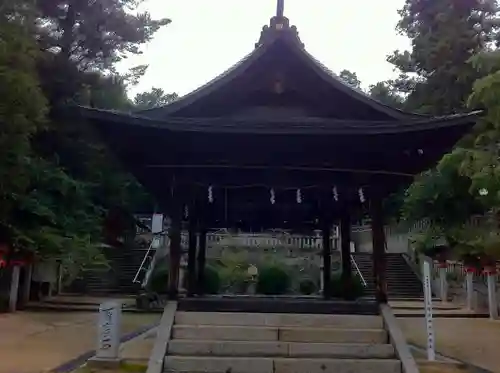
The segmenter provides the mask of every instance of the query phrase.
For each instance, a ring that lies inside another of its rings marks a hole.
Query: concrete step
[[[387,335],[385,330],[379,329],[347,329],[325,328],[267,327],[196,325],[174,325],[173,330],[173,339],[206,340],[216,340],[229,341],[233,340],[256,341],[310,342],[339,343],[387,343]]]
[[[250,357],[254,356],[263,357],[292,357],[315,358],[345,358],[368,359],[387,359],[394,358],[395,354],[393,346],[389,344],[351,344],[329,343],[305,343],[270,341],[228,341],[206,340],[177,340],[175,339],[169,342],[168,349],[168,355],[187,356],[215,356],[228,357],[232,356],[243,357]]]
[[[168,356],[165,358],[164,373],[176,372],[189,373],[225,373],[229,372],[234,373],[355,373],[402,373],[401,363],[397,360],[393,359],[318,359],[305,358],[303,359],[289,358],[243,357],[212,357]]]
[[[175,318],[175,323],[185,325],[209,325],[232,326],[265,326],[280,327],[284,326],[307,327],[326,327],[345,328],[368,329],[383,329],[383,318],[379,316],[361,315],[326,315],[304,314],[280,314],[246,313],[214,312],[177,312]]]

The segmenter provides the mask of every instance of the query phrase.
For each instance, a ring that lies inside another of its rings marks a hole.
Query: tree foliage
[[[134,106],[126,93],[127,85],[136,83],[145,70],[146,66],[137,66],[124,76],[118,76],[114,71],[115,63],[131,54],[139,54],[141,45],[150,40],[160,27],[170,22],[166,19],[153,20],[149,14],[136,12],[141,1],[129,0],[115,0],[93,1],[88,0],[44,1],[5,1],[0,4],[0,137],[0,243],[8,245],[16,251],[30,251],[43,258],[57,258],[69,265],[78,267],[102,259],[100,249],[104,236],[103,228],[110,217],[121,221],[123,229],[134,228],[130,223],[131,213],[145,205],[154,203],[134,178],[122,170],[96,136],[85,123],[69,122],[52,115],[58,111],[59,105],[70,102],[108,109],[132,110]]]
[[[400,70],[401,74],[391,86],[407,99],[402,104],[404,109],[437,115],[461,112],[478,108],[487,108],[487,114],[475,130],[474,134],[466,138],[449,154],[445,155],[437,166],[417,177],[405,195],[404,216],[412,222],[425,220],[429,223],[428,227],[420,236],[419,241],[431,245],[442,239],[447,244],[469,254],[480,252],[492,247],[491,226],[482,232],[468,223],[472,216],[485,213],[494,207],[498,181],[495,171],[498,155],[490,152],[498,144],[497,131],[492,123],[498,123],[498,118],[490,118],[498,110],[500,101],[496,97],[495,78],[492,72],[496,63],[491,52],[495,47],[498,34],[497,1],[406,0],[404,7],[400,11],[401,18],[397,29],[412,40],[412,51],[396,51],[387,59]]]
[[[343,69],[339,74],[339,76],[345,83],[354,88],[359,89],[361,85],[361,81],[358,79],[357,74],[346,69]]]
[[[164,89],[154,87],[149,91],[143,92],[136,95],[134,100],[135,108],[139,110],[149,109],[166,105],[178,99],[178,95],[175,93],[165,93]]]
[[[401,82],[411,89],[406,104],[406,109],[437,115],[458,112],[466,110],[465,104],[473,83],[478,77],[477,71],[467,62],[471,57],[489,47],[497,37],[498,28],[496,0],[479,1],[475,0],[456,1],[452,0],[407,0],[399,13],[401,17],[398,27],[399,32],[409,37],[412,43],[412,51],[396,51],[387,59],[404,74]]]
[[[170,23],[169,19],[154,20],[148,12],[138,12],[138,8],[145,1],[141,0],[56,0],[54,1],[37,1],[40,20],[38,30],[38,37],[41,45],[48,51],[54,52],[64,60],[73,62],[81,70],[113,70],[115,64],[129,54],[141,54],[140,46],[151,40],[153,36],[161,27]]]
[[[402,108],[404,102],[404,98],[397,89],[394,85],[394,81],[389,80],[387,81],[382,81],[370,86],[368,93],[371,97],[382,103],[392,107],[398,108]]]

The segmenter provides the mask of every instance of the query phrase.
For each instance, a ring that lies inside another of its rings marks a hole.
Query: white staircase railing
[[[365,288],[367,285],[367,283],[358,266],[354,258],[351,253],[350,258],[351,262],[353,265],[355,269],[358,276],[359,276],[362,283]]]
[[[154,235],[151,240],[150,244],[144,256],[140,266],[135,275],[132,282],[135,283],[140,283],[139,277],[143,271],[146,271],[142,283],[144,287],[148,280],[155,263],[157,256],[158,249],[160,245],[160,236]],[[154,249],[156,253],[152,254],[152,252]]]

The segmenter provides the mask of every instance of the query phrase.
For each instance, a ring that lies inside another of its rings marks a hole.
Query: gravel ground
[[[19,312],[14,314],[0,315],[0,373],[35,373],[46,372],[95,348],[96,342],[96,327],[97,313],[82,313],[76,312],[64,313],[60,312],[50,313],[41,313]],[[161,316],[160,314],[133,314],[123,313],[121,335],[128,334],[148,325],[158,322]]]
[[[454,319],[434,318],[433,323],[435,332],[436,350],[442,354],[456,359],[488,370],[494,372],[500,373],[500,354],[498,348],[500,345],[500,322],[484,319],[452,318]],[[425,321],[423,317],[421,318],[399,318],[398,320],[405,335],[409,343],[426,347],[426,336]],[[435,373],[432,370],[428,373]]]

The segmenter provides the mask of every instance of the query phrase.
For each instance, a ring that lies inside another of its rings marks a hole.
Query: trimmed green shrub
[[[168,263],[164,262],[157,264],[152,273],[147,286],[148,290],[160,294],[164,294],[168,291],[169,273]]]
[[[260,268],[258,276],[256,289],[257,293],[268,295],[278,295],[285,294],[289,289],[291,284],[291,280],[289,274],[282,268],[278,266],[274,265]]]
[[[249,276],[247,272],[248,266],[247,253],[245,252],[232,251],[228,249],[223,251],[221,257],[217,262],[217,269],[219,274],[221,285],[220,291],[224,293],[229,293],[244,294],[248,288]]]
[[[343,281],[340,274],[333,274],[331,281],[331,297],[341,298],[347,300],[355,300],[363,296],[365,291],[364,287],[361,281],[358,276],[352,275],[348,281]]]
[[[316,283],[312,280],[308,278],[301,280],[299,284],[299,290],[301,294],[306,295],[310,295],[316,292],[317,288]]]
[[[219,292],[221,285],[220,277],[218,272],[217,269],[212,266],[206,266],[204,270],[204,274],[203,289],[204,293],[209,294],[216,294]]]

